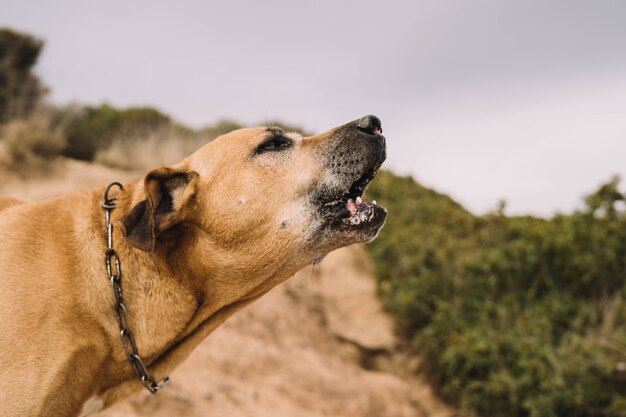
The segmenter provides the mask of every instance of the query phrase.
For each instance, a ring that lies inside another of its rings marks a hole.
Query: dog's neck
[[[213,276],[213,272],[202,268],[190,268],[202,255],[193,248],[193,229],[183,229],[175,233],[191,234],[177,239],[177,245],[171,244],[166,233],[152,252],[144,252],[133,247],[126,242],[120,226],[121,216],[139,202],[143,191],[141,185],[131,183],[124,186],[124,192],[120,194],[111,218],[114,225],[113,245],[120,258],[125,307],[128,313],[129,324],[134,334],[140,354],[154,378],[160,379],[181,363],[202,340],[236,311],[257,299],[287,277],[277,277],[249,290],[245,296],[228,298],[211,294],[206,283],[220,278]],[[120,339],[115,309],[111,308],[114,302],[112,292],[103,266],[99,266],[93,282],[100,290],[99,308],[106,313],[98,315],[104,321],[98,324],[105,330],[110,344],[111,358],[105,365],[107,377],[101,379],[111,383],[100,388],[100,394],[104,399],[105,407],[122,398],[141,387],[123,349]],[[93,230],[102,252],[90,261],[93,265],[102,262],[106,248],[106,230],[104,224],[104,209],[100,209],[101,218],[94,220],[98,227]],[[92,203],[100,205],[101,201],[94,198]]]
[[[122,216],[141,200],[143,192],[141,184],[129,183],[124,186],[124,192],[118,193],[117,206],[112,212],[111,222],[114,226],[113,241],[113,248],[119,256],[121,265],[121,280],[129,323],[142,356],[149,362],[160,356],[161,352],[176,341],[188,328],[191,320],[197,313],[205,297],[194,286],[194,281],[183,268],[177,266],[178,261],[184,265],[188,260],[179,257],[186,252],[180,248],[158,246],[151,252],[144,252],[133,247],[126,242],[121,223]],[[125,357],[119,338],[115,310],[111,309],[106,327],[113,337],[112,346],[115,358],[123,362]],[[102,244],[102,258],[106,249],[106,230],[104,224],[105,210],[100,209],[101,217],[98,223],[102,225],[101,233],[97,238]],[[114,303],[112,292],[108,291],[104,295],[103,303]],[[106,274],[95,279],[108,279]],[[175,257],[171,254],[165,251],[177,252]],[[177,262],[170,261],[177,256]]]

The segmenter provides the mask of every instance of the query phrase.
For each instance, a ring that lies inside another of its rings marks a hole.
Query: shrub
[[[107,148],[96,151],[95,162],[112,167],[129,170],[146,171],[158,166],[167,165],[178,162],[211,139],[201,136],[175,125],[168,125],[148,132],[141,133],[137,136],[129,135],[112,138],[111,142]]]
[[[68,127],[67,138],[67,145],[63,152],[65,156],[77,159],[91,161],[99,150],[105,149],[110,146],[116,137],[135,137],[148,136],[154,131],[173,124],[168,116],[152,108],[140,108],[118,109],[106,104],[95,107],[87,106],[82,108],[72,107],[65,109],[71,120]]]
[[[38,104],[40,99],[45,94],[45,89],[36,76],[32,72],[43,46],[43,42],[29,35],[4,28],[0,28],[0,124],[16,119],[28,117]]]
[[[22,120],[16,120],[5,124],[0,127],[0,166],[12,171],[18,175],[26,177],[46,170],[51,160],[58,156],[65,145],[64,125],[50,112],[41,111],[28,119]]]
[[[157,119],[145,124],[146,117],[126,122],[121,127],[110,131],[117,133],[107,136],[106,141],[99,142],[96,146],[95,161],[116,168],[144,171],[162,165],[172,164],[179,161],[213,139],[234,130],[245,127],[239,123],[231,120],[221,120],[198,131],[193,130],[184,126],[172,123],[167,119]],[[283,127],[287,132],[303,132],[299,128],[274,121],[271,125]],[[102,113],[110,112],[110,108]],[[128,113],[127,109],[124,114]]]
[[[218,137],[229,132],[245,127],[245,126],[235,121],[228,119],[223,119],[216,122],[215,124],[207,126],[203,128],[199,131],[200,135],[201,135],[210,139],[213,139]]]
[[[243,128],[245,125],[230,119],[222,119],[211,125],[207,126],[199,130],[198,134],[204,137],[211,139],[217,138],[217,137],[235,130]],[[276,120],[270,120],[256,124],[259,126],[276,126],[281,128],[288,133],[294,132],[302,134],[306,136],[311,134],[303,130],[301,127]]]
[[[400,328],[425,358],[424,369],[444,397],[470,411],[487,416],[626,416],[626,374],[619,370],[619,364],[626,366],[626,304],[623,299],[626,282],[626,215],[620,205],[625,198],[618,188],[618,179],[613,179],[587,198],[585,209],[570,215],[559,215],[549,220],[530,217],[506,217],[501,212],[480,217],[474,216],[447,197],[423,187],[409,179],[382,172],[368,193],[389,208],[390,213],[387,226],[370,248],[375,261],[380,292],[387,308],[399,318]]]

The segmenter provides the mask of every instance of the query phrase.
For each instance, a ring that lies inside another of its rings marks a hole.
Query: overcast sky
[[[140,1],[0,0],[0,25],[36,34],[47,42],[37,72],[51,88],[53,102],[110,103],[117,106],[152,105],[197,128],[225,117],[256,124],[276,118],[320,132],[368,113],[381,117],[389,148],[388,169],[413,176],[422,183],[448,193],[474,212],[485,213],[505,198],[508,213],[547,215],[580,207],[581,197],[614,174],[626,175],[626,0],[554,0],[479,1],[418,0],[397,2],[349,1]]]

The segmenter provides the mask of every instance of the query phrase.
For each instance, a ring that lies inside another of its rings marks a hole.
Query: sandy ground
[[[277,287],[257,302],[231,318],[200,345],[183,365],[170,375],[172,383],[157,395],[141,392],[96,416],[105,417],[140,416],[301,417],[334,416],[353,417],[445,417],[459,414],[438,400],[426,383],[413,373],[420,359],[399,354],[391,320],[383,311],[376,296],[371,262],[363,247],[353,246],[332,252],[319,266],[306,268],[284,284]],[[45,199],[72,190],[140,176],[140,175],[66,160],[49,175],[28,181],[17,179],[9,173],[0,173],[0,197],[11,196],[27,200]]]

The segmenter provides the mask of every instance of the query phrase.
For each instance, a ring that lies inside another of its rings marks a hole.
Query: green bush
[[[229,119],[221,119],[212,125],[206,126],[197,133],[206,138],[212,139],[235,130],[246,127],[246,126],[236,121]],[[258,124],[258,126],[276,126],[282,128],[286,133],[295,132],[305,135],[311,135],[304,131],[301,127],[276,120],[270,120]]]
[[[207,126],[200,130],[200,134],[205,137],[212,139],[216,138],[231,131],[243,128],[245,126],[234,120],[227,119],[223,119],[218,121],[214,125]]]
[[[487,416],[626,416],[626,378],[617,368],[626,361],[626,304],[623,299],[626,282],[626,215],[620,205],[624,201],[616,178],[586,198],[586,208],[571,215],[559,215],[549,220],[530,217],[506,217],[501,212],[480,217],[472,215],[446,196],[420,186],[411,179],[382,172],[369,190],[369,196],[387,206],[390,213],[388,223],[378,239],[369,246],[375,261],[381,296],[387,308],[398,317],[401,329],[425,358],[425,370],[444,397],[465,409]]]
[[[147,132],[137,137],[115,137],[108,147],[97,151],[94,161],[104,165],[116,168],[138,171],[146,171],[158,166],[174,164],[178,162],[201,146],[209,140],[183,130],[173,124]]]
[[[71,121],[68,127],[68,140],[64,155],[72,158],[91,161],[99,150],[107,148],[115,138],[123,138],[130,140],[148,135],[153,131],[173,124],[168,116],[152,108],[140,108],[118,109],[106,104],[95,107],[89,106],[78,108],[71,108],[67,110]]]
[[[119,109],[106,104],[100,106],[68,107],[57,111],[69,120],[67,131],[67,145],[63,151],[64,155],[71,158],[90,161],[96,159],[111,165],[126,167],[130,161],[127,154],[125,160],[120,160],[118,156],[127,152],[146,149],[142,142],[150,146],[155,145],[163,149],[172,149],[178,141],[184,149],[184,153],[177,152],[178,157],[185,155],[213,139],[228,132],[245,126],[233,120],[223,119],[198,131],[176,123],[168,116],[152,108],[137,108]],[[269,124],[280,126],[289,131],[301,132],[301,128],[278,122],[273,122]],[[155,164],[166,160],[160,156],[160,152],[153,153]],[[144,158],[146,164],[150,158]]]
[[[29,116],[39,103],[46,90],[32,70],[36,64],[43,46],[42,41],[30,35],[5,28],[0,28],[0,124],[16,119],[25,118]]]

